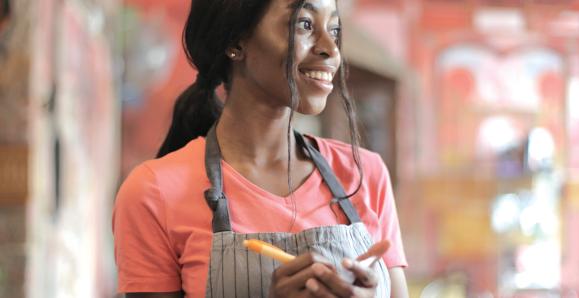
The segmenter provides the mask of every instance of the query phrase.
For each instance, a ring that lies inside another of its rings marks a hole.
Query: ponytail
[[[210,128],[217,120],[223,108],[223,104],[216,96],[215,89],[220,82],[207,80],[204,76],[198,75],[196,82],[190,86],[178,97],[174,107],[172,122],[166,137],[157,154],[157,158],[162,157],[185,146],[190,141],[200,136],[205,136]]]
[[[210,128],[215,124],[223,109],[223,104],[217,97],[215,93],[216,87],[223,83],[228,91],[230,82],[231,60],[225,55],[227,49],[234,46],[244,38],[250,36],[271,1],[257,0],[232,1],[226,0],[191,0],[190,12],[182,34],[182,42],[188,62],[198,71],[197,80],[178,97],[174,108],[172,122],[166,137],[157,154],[157,158],[162,157],[185,146],[190,141],[200,136],[205,136]]]

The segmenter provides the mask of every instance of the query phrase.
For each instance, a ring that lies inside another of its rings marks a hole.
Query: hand
[[[375,297],[376,293],[376,289],[378,285],[378,279],[377,274],[373,268],[373,266],[368,267],[368,266],[361,265],[359,261],[365,260],[366,256],[361,256],[355,261],[348,259],[344,259],[342,262],[343,267],[353,273],[355,277],[354,285],[353,290],[354,294],[350,297],[362,298],[369,297]]]
[[[292,261],[279,267],[274,273],[272,277],[272,283],[270,289],[270,298],[285,297],[342,297],[346,298],[355,297],[359,298],[374,297],[378,283],[378,279],[373,269],[362,265],[355,261],[345,259],[343,263],[344,267],[352,272],[356,279],[355,283],[352,284],[340,277],[334,267],[317,254],[308,253],[299,256]],[[363,255],[359,257],[359,262],[368,256]]]
[[[378,284],[378,279],[374,270],[370,267],[365,266],[356,261],[348,259],[344,259],[342,264],[344,268],[352,272],[356,279],[353,285],[349,283],[335,273],[317,264],[312,265],[316,279],[309,279],[306,283],[306,288],[309,290],[312,297],[342,297],[349,298],[354,297],[358,298],[375,297]]]
[[[307,253],[297,257],[292,261],[285,264],[276,269],[272,276],[272,282],[269,295],[270,298],[285,297],[351,297],[353,286],[345,282],[338,276],[335,268],[320,256],[314,253]],[[328,289],[335,287],[341,295],[337,295]]]
[[[367,252],[357,257],[356,262],[349,259],[344,259],[342,263],[343,267],[351,272],[354,280],[353,283],[353,293],[352,297],[375,297],[378,280],[377,274],[372,267],[379,261],[390,246],[389,242],[384,240],[374,244],[369,248]],[[347,279],[350,281],[353,279]]]

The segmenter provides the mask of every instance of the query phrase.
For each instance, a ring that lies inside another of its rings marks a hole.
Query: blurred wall
[[[144,0],[127,0],[123,9],[126,26],[123,41],[125,49],[123,55],[126,62],[128,76],[124,80],[122,123],[123,142],[122,147],[122,172],[123,178],[135,166],[144,160],[154,158],[164,138],[171,121],[173,105],[176,99],[183,90],[195,81],[196,72],[187,61],[181,43],[181,34],[188,12],[188,2],[177,0],[158,1]],[[151,55],[153,51],[161,52],[160,63],[147,63],[147,59],[139,59]]]
[[[577,143],[569,140],[576,132],[569,128],[568,105],[574,98],[567,94],[567,85],[577,77],[576,60],[579,29],[577,13],[579,7],[576,1],[482,1],[409,1],[404,9],[409,22],[409,63],[418,76],[413,85],[419,92],[415,102],[416,126],[410,131],[415,159],[414,177],[401,187],[399,198],[410,205],[401,209],[412,213],[419,220],[407,221],[402,225],[412,240],[407,242],[409,252],[417,261],[410,269],[413,276],[445,277],[452,271],[465,275],[470,295],[516,295],[517,291],[547,291],[529,295],[566,295],[578,289],[578,284],[569,281],[579,274],[567,271],[563,274],[561,268],[579,268],[574,256],[576,249],[569,249],[573,236],[560,237],[562,232],[577,229],[576,223],[565,207],[575,198],[562,190],[569,185],[574,185],[577,168],[570,159],[577,151]],[[518,203],[528,200],[548,205],[534,220],[543,222],[554,216],[554,228],[549,228],[547,240],[554,248],[544,255],[554,261],[543,266],[543,273],[556,268],[554,273],[545,274],[540,280],[558,279],[557,286],[522,285],[524,280],[537,280],[517,271],[531,271],[533,261],[524,261],[522,256],[531,251],[542,236],[524,236],[519,232],[507,235],[493,229],[493,209],[502,194],[520,194],[528,192],[533,199],[518,196]],[[526,140],[530,131],[537,127],[544,127],[553,136],[554,158],[548,189],[553,192],[548,196],[536,192],[543,175],[526,167]],[[564,250],[557,250],[561,242]]]
[[[28,192],[28,156],[29,148],[27,108],[29,103],[29,88],[30,44],[28,39],[30,30],[30,24],[26,14],[31,5],[31,1],[22,1],[10,3],[4,2],[0,4],[0,69],[0,135],[0,297],[24,297],[24,287],[26,256],[26,217],[26,200]]]
[[[27,209],[27,264],[26,281],[27,297],[112,297],[115,290],[115,270],[112,254],[112,238],[110,230],[112,204],[118,181],[120,142],[120,107],[115,77],[115,30],[118,7],[115,1],[46,1],[32,1],[25,17],[31,20],[30,48],[38,50],[30,52],[30,96],[28,109],[30,149],[30,190]]]

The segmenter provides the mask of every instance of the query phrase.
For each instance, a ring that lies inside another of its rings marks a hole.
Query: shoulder
[[[134,168],[123,182],[117,196],[117,200],[142,200],[148,198],[158,198],[162,196],[171,198],[175,198],[177,194],[181,192],[189,185],[191,181],[198,181],[205,176],[204,157],[204,148],[205,140],[202,138],[197,138],[189,143],[184,147],[165,156],[160,158],[145,161]]]
[[[319,150],[343,185],[346,193],[351,193],[356,191],[360,181],[360,173],[355,162],[351,145],[337,140],[310,136],[315,140],[319,148]],[[379,194],[389,188],[390,182],[390,176],[387,168],[380,155],[364,148],[358,148],[362,169],[362,188],[358,193],[360,197],[366,195],[370,198],[377,198]],[[367,202],[367,204],[374,205]]]
[[[204,168],[205,144],[205,138],[196,138],[188,143],[187,145],[180,149],[170,153],[160,158],[145,161],[141,166],[149,168],[156,176],[163,177],[178,175],[192,168],[198,169],[202,167]]]
[[[356,169],[356,165],[353,154],[352,147],[350,144],[337,140],[307,135],[316,141],[320,152],[332,167],[335,170],[345,170],[347,169],[351,171]],[[370,174],[370,176],[381,175],[383,171],[387,171],[384,162],[379,154],[369,150],[360,147],[358,150],[364,173]]]

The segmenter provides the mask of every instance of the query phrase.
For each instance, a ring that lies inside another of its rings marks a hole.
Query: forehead
[[[306,0],[304,5],[304,9],[313,13],[319,14],[323,14],[334,15],[337,9],[336,2],[338,0]],[[286,12],[287,13],[291,12],[292,8],[296,2],[296,0],[272,0],[270,12],[274,11],[278,13]]]

